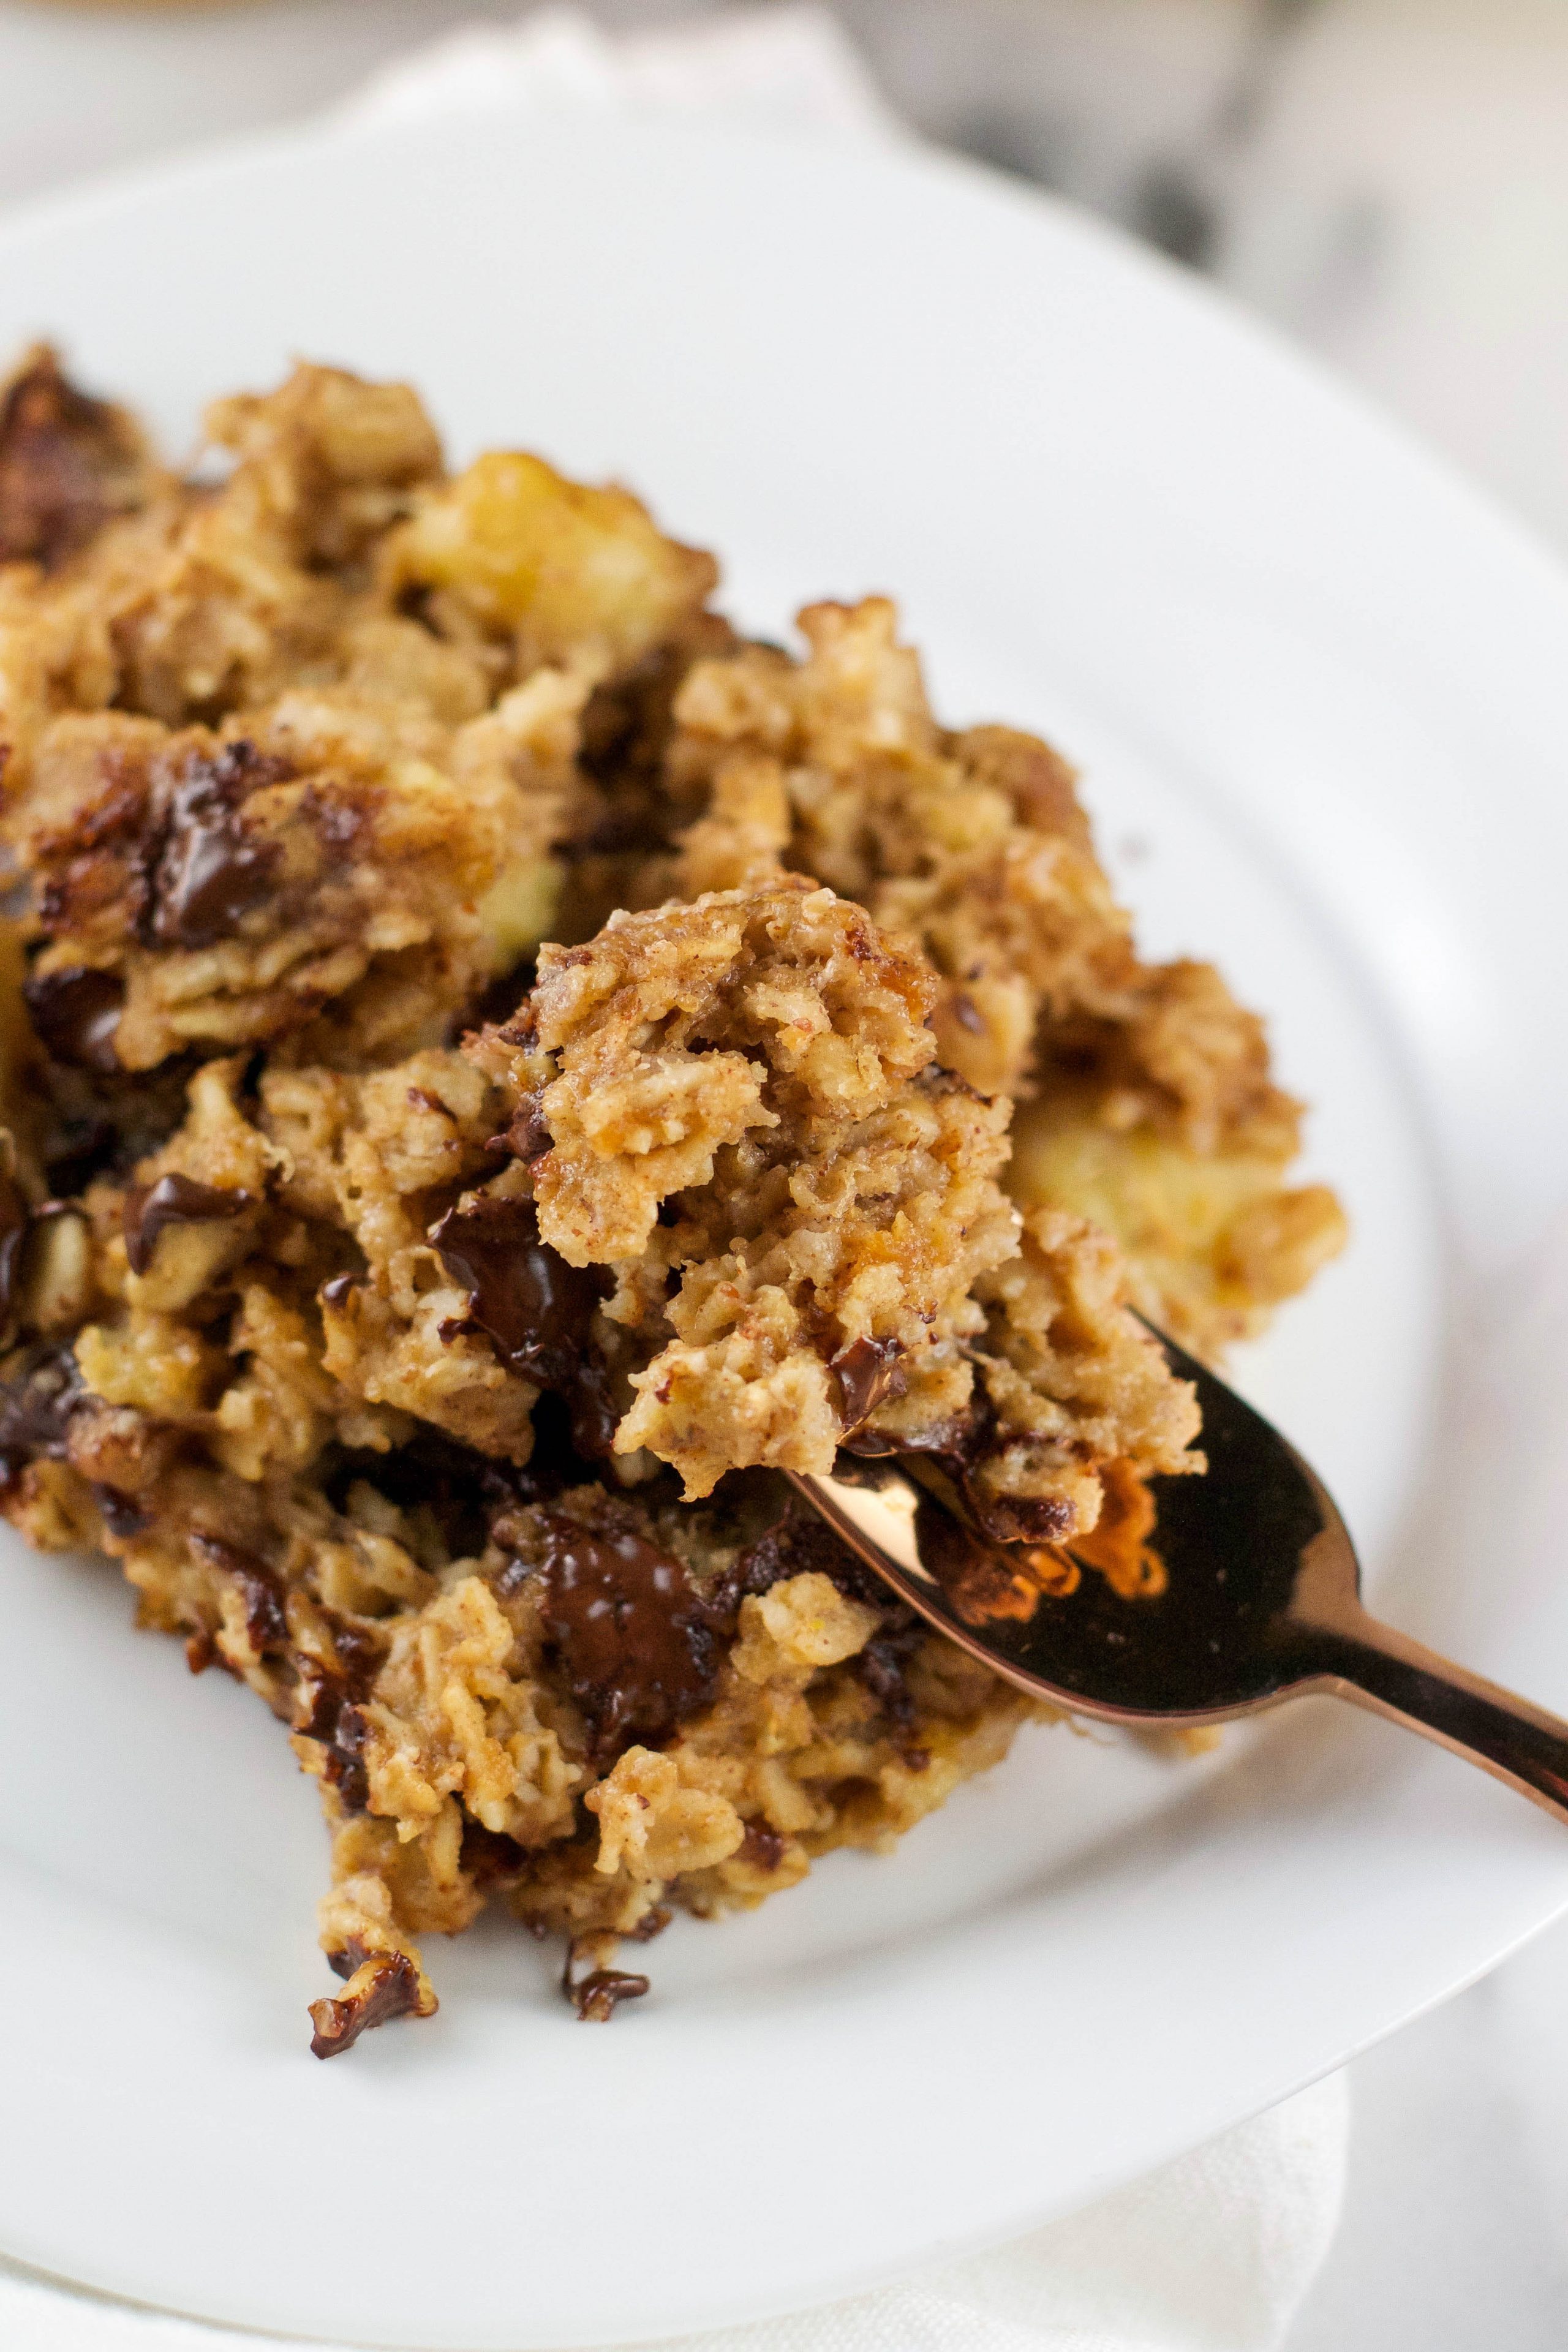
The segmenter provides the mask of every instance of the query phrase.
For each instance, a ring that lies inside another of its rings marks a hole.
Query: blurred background
[[[1449,451],[1564,549],[1568,542],[1568,0],[833,0],[834,10],[892,103],[923,131],[1074,196],[1205,270],[1325,355]],[[338,100],[387,58],[464,23],[516,21],[523,0],[254,0],[140,6],[128,0],[0,0],[0,203],[184,144],[295,116]],[[716,11],[706,0],[584,0],[584,10],[608,29],[647,29]]]

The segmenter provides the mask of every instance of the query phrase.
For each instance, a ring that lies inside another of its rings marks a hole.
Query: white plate
[[[1085,764],[1102,836],[1152,948],[1213,952],[1273,1018],[1286,1078],[1315,1101],[1314,1159],[1345,1191],[1357,1241],[1247,1374],[1341,1492],[1388,1606],[1551,1703],[1568,1704],[1568,1602],[1558,1534],[1531,1521],[1531,1445],[1505,1415],[1468,1451],[1437,1423],[1457,1274],[1527,1244],[1568,1181],[1561,1061],[1567,592],[1551,566],[1417,450],[1194,284],[1055,205],[950,163],[675,128],[461,124],[259,147],[47,209],[0,236],[0,345],[40,329],[182,438],[208,394],[271,380],[297,350],[418,381],[462,456],[489,442],[537,444],[576,472],[629,478],[682,534],[724,551],[734,606],[774,632],[805,595],[896,588],[951,719],[999,715],[1045,727]],[[216,1675],[189,1683],[177,1645],[131,1635],[127,1595],[102,1569],[36,1560],[8,1547],[0,1592],[7,1694],[0,1730],[0,2246],[32,2264],[147,2302],[279,2330],[440,2348],[576,2346],[700,2326],[837,2294],[1064,2210],[1287,2093],[1479,1972],[1568,1902],[1568,1836],[1473,1771],[1322,1702],[1293,1710],[1201,1770],[1044,1732],[885,1860],[837,1856],[787,1900],[726,1926],[679,1925],[655,1953],[656,1996],[603,2033],[573,2023],[527,1939],[489,1930],[432,1956],[444,2008],[323,2068],[305,2053],[303,2003],[326,1982],[310,1920],[325,1859],[312,1794],[255,1702]],[[1405,1574],[1420,1495],[1439,1504]]]

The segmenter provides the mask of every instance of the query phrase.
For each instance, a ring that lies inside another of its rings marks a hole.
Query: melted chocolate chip
[[[591,1726],[595,1759],[600,1761],[634,1740],[658,1741],[710,1703],[717,1685],[720,1663],[719,1621],[691,1585],[681,1563],[628,1526],[588,1525],[552,1512],[542,1516],[544,1587],[541,1612],[547,1633],[562,1654],[573,1694]]]
[[[884,1624],[854,1660],[857,1673],[891,1722],[903,1731],[913,1724],[916,1708],[905,1678],[909,1662],[926,1636],[925,1622],[910,1612],[910,1621]],[[905,1762],[913,1761],[914,1750],[905,1750]],[[921,1750],[921,1766],[928,1759]]]
[[[218,943],[229,936],[238,919],[268,896],[280,855],[278,844],[251,839],[243,824],[240,806],[252,792],[292,773],[286,762],[259,756],[250,743],[242,741],[226,745],[214,756],[195,755],[174,789],[160,835],[150,846],[147,866],[147,899],[142,927],[146,944],[197,950]]]
[[[776,1871],[784,1855],[785,1842],[783,1835],[763,1820],[758,1818],[747,1822],[743,1839],[736,1857],[761,1870],[770,1873]]]
[[[650,1979],[640,1973],[602,1969],[566,1987],[568,1998],[574,2002],[579,2021],[611,2021],[621,2001],[644,1996],[650,1990]]]
[[[33,1029],[50,1057],[60,1064],[107,1076],[120,1069],[113,1042],[123,1007],[123,983],[115,973],[92,968],[73,966],[27,977],[22,992]]]
[[[310,2049],[318,2058],[326,2059],[344,2053],[366,2032],[396,2018],[417,2012],[419,2004],[418,1975],[411,1960],[403,1953],[381,1953],[366,1957],[373,1972],[369,1985],[357,1994],[351,1993],[341,2000],[322,1999],[309,2005],[313,2029]],[[367,1962],[362,1959],[349,1974],[354,1976]],[[331,1962],[336,1968],[340,1956],[334,1955]]]
[[[160,1235],[169,1226],[189,1223],[205,1223],[234,1218],[252,1205],[252,1196],[244,1191],[216,1188],[174,1172],[160,1178],[152,1187],[134,1189],[126,1194],[121,1213],[128,1262],[133,1274],[144,1275],[152,1265]]]
[[[583,1455],[598,1460],[610,1456],[617,1416],[607,1370],[592,1341],[592,1321],[601,1296],[594,1274],[573,1266],[539,1236],[533,1203],[520,1200],[482,1199],[467,1212],[454,1208],[432,1229],[430,1238],[447,1270],[469,1293],[469,1317],[491,1339],[502,1360],[539,1386],[560,1393],[571,1415],[574,1441]]]
[[[197,1530],[190,1536],[191,1546],[208,1565],[234,1580],[245,1605],[247,1631],[253,1648],[260,1657],[285,1654],[288,1645],[288,1625],[283,1585],[277,1573],[252,1554],[221,1538]]]
[[[903,1393],[908,1378],[900,1360],[903,1351],[898,1340],[862,1338],[854,1341],[833,1359],[830,1367],[838,1382],[842,1422],[847,1432],[858,1428],[882,1403]]]
[[[610,2021],[621,2001],[645,1996],[651,1987],[646,1975],[596,1967],[580,1979],[573,1975],[580,1953],[576,1939],[570,1944],[561,1982],[563,1994],[574,2008],[579,2021]]]
[[[672,721],[673,703],[684,675],[696,656],[731,652],[741,643],[734,631],[716,615],[704,614],[698,621],[695,640],[656,649],[592,692],[582,716],[582,763],[586,772],[607,786],[621,789],[659,777]],[[668,813],[668,793],[656,789],[648,798],[641,831],[631,845],[643,849],[659,845],[665,835],[657,818]]]
[[[962,1517],[928,1494],[921,1495],[917,1507],[916,1536],[921,1559],[930,1568],[961,1621],[975,1626],[1003,1622],[1026,1622],[1033,1619],[1047,1586],[1038,1570],[1050,1556],[1043,1550],[1007,1547],[976,1538]]]
[[[325,1751],[322,1776],[335,1788],[346,1811],[365,1811],[369,1800],[368,1778],[363,1754],[371,1729],[359,1704],[368,1693],[384,1655],[378,1638],[330,1611],[324,1612],[331,1628],[335,1665],[296,1652],[299,1689],[295,1704],[295,1729],[321,1744]]]
[[[362,1278],[351,1273],[344,1273],[331,1279],[321,1286],[320,1297],[324,1303],[335,1308],[344,1306]]]
[[[122,413],[76,390],[62,373],[52,352],[39,351],[0,400],[0,563],[31,559],[51,571],[89,541],[106,520],[138,501],[141,485],[140,446],[135,429]]]
[[[76,1414],[87,1407],[88,1398],[70,1343],[61,1339],[33,1349],[0,1393],[0,1493],[14,1488],[29,1465],[39,1458],[66,1459],[70,1424]]]
[[[540,1094],[527,1093],[521,1097],[519,1108],[502,1136],[497,1139],[511,1156],[530,1165],[552,1150],[552,1137],[545,1120]]]
[[[323,1484],[334,1510],[345,1511],[351,1488],[362,1481],[402,1509],[426,1511],[435,1520],[450,1557],[471,1558],[485,1550],[492,1527],[520,1505],[560,1491],[563,1485],[581,1484],[589,1472],[574,1458],[573,1474],[556,1479],[548,1475],[536,1435],[534,1455],[526,1469],[492,1459],[428,1426],[421,1424],[407,1442],[388,1453],[345,1450],[331,1462]]]
[[[435,1228],[430,1238],[448,1271],[470,1291],[470,1314],[510,1362],[551,1388],[563,1382],[583,1346],[600,1297],[589,1272],[572,1266],[539,1237],[534,1204],[526,1201],[484,1200],[468,1211],[451,1210]]]
[[[368,1948],[358,1937],[350,1937],[343,1946],[325,1954],[328,1964],[333,1974],[342,1980],[350,1979],[370,1956]]]
[[[370,1734],[370,1723],[358,1705],[340,1701],[335,1711],[330,1740],[326,1740],[325,1777],[336,1790],[346,1811],[362,1812],[368,1810],[370,1796],[367,1768],[363,1754]]]

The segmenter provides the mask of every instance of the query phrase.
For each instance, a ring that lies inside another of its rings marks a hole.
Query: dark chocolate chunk
[[[350,1971],[351,1979],[368,1964],[373,1973],[367,1988],[341,1999],[326,1998],[309,2004],[313,2028],[311,2052],[319,2058],[327,2059],[347,2051],[364,2032],[396,2018],[419,2011],[418,1975],[411,1960],[403,1953],[381,1953],[369,1956]],[[331,1956],[334,1969],[346,1954]]]
[[[335,1308],[345,1305],[353,1289],[357,1286],[361,1277],[351,1273],[345,1273],[331,1278],[321,1286],[320,1297],[324,1303]]]
[[[121,1212],[128,1262],[133,1274],[142,1275],[152,1265],[159,1236],[168,1226],[190,1223],[205,1223],[234,1218],[252,1205],[252,1195],[240,1190],[215,1188],[178,1173],[166,1174],[150,1187],[136,1188],[126,1194]]]
[[[594,1273],[573,1266],[540,1237],[533,1203],[521,1200],[481,1199],[470,1210],[450,1210],[431,1231],[430,1239],[449,1273],[469,1292],[469,1318],[489,1336],[502,1360],[539,1386],[557,1391],[568,1406],[577,1450],[591,1460],[609,1457],[617,1419],[608,1370],[592,1342],[592,1323],[601,1296]]]
[[[326,1744],[325,1777],[335,1789],[345,1810],[355,1813],[369,1810],[368,1773],[363,1752],[369,1737],[370,1724],[362,1708],[353,1703],[340,1701],[334,1715],[331,1738]]]
[[[196,950],[229,938],[237,920],[268,896],[280,853],[278,844],[252,839],[243,823],[242,803],[256,790],[290,775],[288,763],[258,755],[250,742],[239,741],[224,746],[216,755],[195,754],[174,791],[159,835],[150,847],[147,867],[148,896],[142,926],[147,944]]]
[[[621,2001],[644,1996],[650,1990],[650,1979],[640,1973],[601,1969],[569,1985],[567,1990],[580,2021],[611,2021]]]
[[[658,1741],[710,1702],[717,1685],[721,1656],[719,1620],[690,1583],[681,1561],[652,1544],[630,1524],[589,1526],[562,1514],[548,1513],[539,1522],[544,1546],[542,1617],[547,1633],[561,1653],[572,1691],[591,1726],[595,1759],[601,1761],[634,1740]]]
[[[198,1530],[190,1535],[190,1545],[206,1563],[234,1580],[245,1604],[247,1630],[253,1647],[260,1657],[284,1654],[288,1646],[288,1628],[284,1588],[276,1572],[248,1551],[221,1538]]]
[[[113,1042],[123,1007],[123,983],[114,972],[87,967],[73,966],[27,977],[22,992],[33,1029],[50,1057],[60,1064],[107,1076],[120,1069]]]
[[[67,1457],[69,1426],[76,1414],[88,1407],[89,1400],[69,1340],[55,1340],[31,1349],[0,1391],[0,1493],[14,1488],[31,1462],[42,1458],[63,1460]]]
[[[141,437],[124,412],[82,394],[65,378],[52,351],[37,349],[0,401],[0,563],[31,559],[51,571],[88,542],[110,516],[141,502],[145,481]]]
[[[785,1843],[784,1836],[762,1818],[747,1821],[743,1839],[736,1857],[769,1874],[776,1871],[783,1857]]]
[[[908,1664],[926,1636],[925,1622],[910,1611],[906,1619],[885,1622],[854,1660],[856,1672],[890,1721],[901,1729],[907,1729],[914,1721],[915,1706],[905,1678]],[[912,1763],[914,1751],[906,1750],[905,1760]],[[920,1759],[921,1767],[928,1760],[922,1750]]]
[[[862,1337],[834,1357],[829,1367],[837,1379],[841,1415],[846,1431],[855,1430],[882,1403],[903,1393],[908,1379],[901,1362],[902,1349],[897,1339],[875,1339]]]
[[[552,1137],[544,1118],[540,1095],[526,1092],[503,1135],[496,1139],[513,1157],[529,1165],[543,1156],[552,1148]]]
[[[335,1664],[330,1664],[300,1651],[293,1654],[299,1679],[295,1700],[294,1727],[299,1733],[321,1743],[325,1751],[323,1774],[348,1811],[365,1811],[370,1798],[363,1752],[371,1727],[359,1704],[368,1693],[384,1654],[379,1638],[332,1612],[325,1611],[332,1633]]]
[[[554,1475],[553,1465],[541,1461],[542,1448],[537,1434],[533,1456],[525,1469],[485,1455],[423,1423],[405,1443],[386,1453],[344,1450],[330,1465],[324,1483],[327,1497],[337,1511],[346,1510],[351,1487],[363,1482],[402,1509],[426,1512],[434,1518],[450,1557],[469,1558],[485,1551],[492,1525],[519,1506],[561,1491],[563,1486],[581,1484],[590,1472],[574,1456],[563,1475]]]
[[[561,1982],[563,1995],[574,2008],[579,2021],[610,2021],[621,2001],[645,1996],[651,1987],[646,1975],[596,1967],[581,1979],[574,1976],[574,1969],[580,1953],[576,1939],[570,1944]]]
[[[540,1238],[533,1203],[525,1200],[482,1200],[468,1211],[452,1209],[433,1230],[430,1239],[447,1269],[470,1293],[470,1315],[510,1362],[544,1386],[556,1387],[567,1380],[584,1344],[600,1297],[588,1271],[574,1267]]]

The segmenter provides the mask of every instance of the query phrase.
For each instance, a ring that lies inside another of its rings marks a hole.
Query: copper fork
[[[1323,1692],[1358,1704],[1466,1758],[1561,1818],[1568,1819],[1568,1722],[1440,1655],[1368,1613],[1360,1598],[1360,1564],[1341,1515],[1316,1473],[1279,1432],[1208,1369],[1154,1330],[1173,1370],[1197,1386],[1208,1475],[1157,1479],[1156,1545],[1167,1574],[1163,1591],[1126,1601],[1087,1570],[1070,1591],[1050,1589],[1070,1580],[1039,1576],[1039,1552],[987,1539],[940,1473],[917,1455],[861,1460],[840,1454],[834,1475],[790,1474],[796,1489],[910,1605],[952,1640],[1018,1687],[1071,1712],[1127,1726],[1199,1727],[1253,1715],[1300,1696]]]

